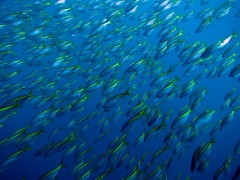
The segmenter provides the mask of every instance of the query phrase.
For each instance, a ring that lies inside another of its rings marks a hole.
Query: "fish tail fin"
[[[232,33],[232,38],[237,37],[238,36],[238,32],[234,30]]]
[[[181,80],[179,76],[175,76],[175,81],[177,82]]]
[[[161,126],[166,127],[167,125],[163,120],[161,123]]]
[[[42,125],[39,131],[41,133],[46,133],[43,127]]]
[[[62,157],[61,160],[60,164],[61,168],[65,168],[68,167],[64,162]]]
[[[146,111],[146,109],[144,109],[140,111],[139,114],[144,115],[148,115]]]
[[[19,108],[23,108],[18,102],[17,100],[14,105],[14,107]]]
[[[14,103],[14,107],[19,107],[18,101],[17,101]]]
[[[192,79],[194,83],[194,84],[198,84],[197,79],[196,77],[192,77],[194,78]]]
[[[125,91],[124,96],[128,95],[131,96],[133,95],[131,94],[129,88]]]
[[[32,88],[28,94],[28,97],[34,97],[32,92]]]
[[[28,145],[25,149],[27,152],[27,150],[31,150],[31,149]]]
[[[108,170],[110,172],[114,172],[115,170],[112,165]]]
[[[217,143],[217,142],[213,136],[210,140],[210,143],[213,144]]]
[[[167,144],[169,143],[166,143],[165,148],[167,150],[171,149],[171,147]]]
[[[92,150],[93,149],[92,144],[89,148],[89,150]]]
[[[172,66],[170,66],[168,70],[168,73],[173,72],[174,72],[174,67]]]

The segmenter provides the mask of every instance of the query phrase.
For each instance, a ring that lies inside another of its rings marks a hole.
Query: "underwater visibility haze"
[[[240,180],[240,36],[240,0],[34,0],[0,0],[0,143],[0,180],[88,180],[236,180]]]

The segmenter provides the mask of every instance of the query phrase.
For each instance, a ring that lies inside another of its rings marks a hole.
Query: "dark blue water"
[[[1,71],[0,100],[1,104],[0,119],[0,179],[7,180],[27,179],[34,180],[46,175],[45,179],[127,179],[194,179],[232,179],[240,163],[239,158],[240,149],[235,147],[240,138],[239,129],[240,125],[239,102],[236,98],[240,95],[239,86],[240,69],[236,67],[239,65],[239,36],[233,36],[233,32],[240,33],[239,19],[240,0],[200,1],[193,0],[179,1],[143,0],[127,1],[101,0],[37,1],[16,1],[1,1],[0,24],[1,41],[0,48]],[[140,145],[134,147],[135,142],[143,133],[147,133],[160,125],[162,130],[151,140],[145,139]],[[193,45],[183,59],[178,56],[186,47],[198,41],[197,47],[203,51],[196,52],[196,58],[185,66],[186,61],[194,52]],[[128,132],[123,130],[129,119],[138,116]],[[157,158],[153,158],[155,152],[168,145],[170,149],[166,150]],[[200,11],[207,8],[210,13],[204,18],[196,18]],[[158,84],[152,85],[152,81],[165,72],[165,77]],[[97,159],[104,153],[109,153],[98,167]],[[203,21],[209,25],[199,32],[195,31]],[[20,133],[16,138],[12,139],[14,133],[21,128],[26,128],[25,132]],[[157,122],[150,126],[149,121],[154,115],[159,116]],[[130,115],[125,113],[140,104],[140,108]],[[90,162],[87,166],[83,166],[72,173],[74,166]],[[199,97],[200,104],[195,108],[191,103]],[[110,31],[115,31],[111,39],[106,40],[106,36]],[[202,168],[202,172],[197,171],[199,164],[204,163],[206,168]],[[183,15],[193,12],[186,21],[182,20]],[[232,104],[221,110],[227,99]],[[224,101],[226,94],[235,88],[234,92]],[[196,157],[196,168],[191,170],[191,165]],[[158,169],[158,175],[149,176],[152,171]],[[147,28],[154,28],[153,33],[147,35]],[[196,67],[187,76],[186,73],[191,66]],[[46,114],[36,120],[36,116],[48,110]],[[47,145],[50,147],[44,152],[38,150]],[[180,150],[173,154],[175,148],[180,142]],[[34,71],[38,72],[27,80],[26,77]],[[168,111],[172,111],[168,119],[163,118]],[[129,168],[126,167],[135,155],[135,159]],[[186,83],[195,81],[190,87],[186,88]],[[193,95],[199,88],[203,94]],[[104,137],[97,142],[96,138],[105,133]],[[193,152],[203,144],[196,156]],[[123,165],[118,167],[119,162],[125,157]],[[209,49],[214,43],[218,49]],[[165,28],[168,33],[158,34]],[[232,51],[225,51],[236,44]],[[40,108],[40,101],[47,101]],[[167,135],[172,132],[170,139],[166,140]],[[36,85],[37,78],[44,76]],[[70,149],[74,151],[63,157]],[[106,92],[107,84],[111,92]],[[92,169],[90,176],[85,174]],[[215,126],[220,127],[213,133]],[[170,51],[170,44],[175,42]],[[161,51],[162,57],[156,56]],[[76,93],[77,88],[80,92],[71,98]],[[105,177],[100,176],[109,171]],[[197,126],[196,117],[200,120]],[[112,143],[115,138],[121,139]],[[130,100],[136,95],[135,101]],[[205,114],[212,111],[213,115]],[[10,163],[11,154],[14,158]],[[206,70],[202,77],[199,75]],[[49,137],[55,130],[54,136]],[[173,12],[173,16],[166,19]],[[168,71],[171,66],[173,72]],[[128,90],[130,94],[123,94]],[[98,104],[105,98],[105,102]],[[38,151],[42,155],[35,155]],[[133,69],[133,64],[138,62]],[[181,48],[181,42],[185,42]],[[226,118],[232,112],[232,116]],[[133,31],[128,30],[135,27]],[[173,127],[177,121],[178,125]],[[161,97],[156,96],[162,93]],[[110,100],[114,101],[111,105]]]

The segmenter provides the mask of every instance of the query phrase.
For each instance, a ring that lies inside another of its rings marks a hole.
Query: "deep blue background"
[[[200,174],[199,173],[190,171],[190,165],[193,152],[203,141],[209,141],[209,134],[212,128],[225,116],[232,111],[229,109],[222,111],[219,109],[224,102],[224,95],[234,87],[238,88],[234,93],[234,97],[239,96],[239,83],[237,79],[230,78],[227,73],[225,76],[214,79],[208,79],[204,78],[197,81],[197,84],[194,90],[204,85],[209,90],[201,104],[200,108],[189,116],[190,121],[197,115],[205,111],[207,105],[211,109],[215,109],[216,113],[209,123],[213,125],[202,135],[198,134],[196,140],[190,143],[183,145],[188,147],[182,159],[175,158],[168,172],[169,179],[174,179],[181,170],[182,174],[181,179],[185,179],[188,175],[197,180],[206,179],[212,179],[216,171],[222,166],[223,162],[229,154],[233,154],[233,150],[236,143],[240,138],[239,128],[240,126],[239,113],[231,123],[216,133],[215,138],[217,143],[213,145],[211,154],[209,155],[210,163],[209,169]],[[11,164],[8,168],[0,173],[0,179],[20,179],[25,176],[28,179],[36,179],[43,174],[59,165],[61,156],[63,151],[57,153],[50,158],[34,157],[35,151],[52,141],[46,139],[50,133],[60,127],[64,127],[68,124],[73,113],[69,112],[65,116],[53,118],[53,122],[44,127],[46,133],[41,135],[34,143],[30,145],[31,150],[23,154],[15,164]],[[240,28],[239,24],[240,18],[235,18],[235,14],[240,8],[240,2],[236,0],[234,8],[225,16],[222,19],[215,21],[201,33],[196,34],[195,31],[201,21],[195,18],[196,14],[205,7],[216,8],[226,1],[211,1],[204,6],[200,6],[200,2],[196,1],[190,10],[184,10],[185,3],[183,0],[178,7],[174,9],[175,13],[185,14],[193,10],[196,11],[188,21],[179,23],[178,28],[184,29],[184,33],[190,35],[187,39],[187,44],[195,42],[199,40],[203,43],[207,42],[208,46],[219,41],[229,36],[234,30],[240,33]],[[148,155],[142,167],[150,160],[153,153],[158,149],[164,147],[163,140],[170,130],[171,124],[177,116],[180,109],[187,105],[189,97],[181,99],[176,97],[168,103],[160,105],[162,114],[169,109],[174,110],[167,127],[158,138],[148,142],[144,142],[139,148],[133,148],[132,146],[138,137],[142,134],[144,130],[141,123],[137,124],[136,129],[127,136],[127,141],[132,145],[128,147],[131,153],[128,158],[129,161],[136,153],[138,162],[141,156],[148,151],[150,155]],[[117,136],[122,137],[120,130],[122,126],[130,117],[122,115],[119,121],[115,123],[109,122],[108,128],[113,130],[102,140],[96,144],[92,143],[99,134],[99,129],[94,128],[98,121],[105,117],[111,116],[114,110],[109,112],[103,112],[95,119],[90,119],[78,128],[82,128],[87,122],[91,124],[83,134],[83,138],[78,141],[79,146],[85,139],[87,142],[83,149],[87,149],[91,144],[94,148],[83,158],[87,161],[97,153],[97,157],[107,150],[107,145]],[[50,107],[51,103],[38,110],[36,110],[26,102],[22,108],[17,109],[18,113],[0,129],[0,140],[10,136],[17,129],[27,126],[31,119],[38,113]],[[47,61],[53,58],[57,57],[57,51],[53,50],[41,67],[28,67],[26,63],[21,66],[25,71],[13,79],[7,82],[1,82],[1,86],[21,82],[22,86],[29,84],[20,80],[34,70],[39,68],[41,75],[45,73],[40,71],[47,66]],[[95,105],[104,97],[101,94],[102,90],[98,90],[93,92],[93,97],[85,103],[85,108],[78,117],[78,119],[96,111]],[[181,80],[179,84],[183,85],[204,70],[204,67],[200,67],[188,77],[184,77],[183,75],[187,68],[180,63],[169,77],[179,76]],[[83,84],[85,81],[80,75],[71,79],[67,78],[60,78],[58,84],[50,94],[72,80],[77,79],[77,83],[72,86],[73,90]],[[13,12],[17,12],[21,3],[17,4],[3,1],[1,4],[4,9],[1,13],[2,18]],[[160,60],[165,64],[164,70],[179,60],[178,57],[179,52],[172,52]],[[66,159],[65,163],[68,167],[60,170],[57,179],[65,179],[69,171],[74,167],[72,155]],[[120,179],[130,173],[130,169],[126,170],[125,166],[119,169],[113,168],[117,170],[105,179]],[[16,53],[21,53],[16,57],[24,61],[29,55],[22,54],[26,46],[22,44],[17,44],[13,46],[12,51]],[[0,162],[4,160],[9,155],[17,151],[16,147],[0,148]],[[140,60],[142,56],[139,52],[134,59],[129,62],[124,63],[121,67],[117,78],[120,79],[125,71],[131,63]],[[230,179],[239,165],[239,158],[237,155],[228,174],[224,175],[224,179]],[[90,33],[87,31],[73,38],[66,34],[65,39],[81,45],[83,42],[82,35]],[[11,43],[11,27],[10,23],[7,27],[0,30],[2,36],[7,35],[10,37],[1,41]],[[160,26],[157,31],[151,36],[146,38],[147,43],[152,43],[153,46],[158,44],[159,39],[156,34],[161,30]],[[71,132],[71,129],[64,129],[54,139],[55,143],[62,140]],[[131,93],[135,94],[139,92],[141,94],[154,89],[149,87],[149,83],[146,83],[143,87],[139,87]],[[140,14],[148,10],[151,11],[150,6],[154,1],[150,1],[145,4],[140,4],[138,11]],[[117,106],[122,105],[122,109],[124,113],[133,106],[127,105],[131,97],[127,97]],[[93,179],[107,170],[104,163],[102,168],[92,174],[88,179]],[[1,104],[15,96],[26,94],[30,91],[24,90],[13,96],[8,96],[0,99]],[[129,48],[135,46],[137,40],[142,37],[134,36],[134,40],[121,50],[123,52]],[[56,11],[56,5],[45,6],[45,11],[51,15]],[[137,26],[139,20],[131,21],[126,17],[126,27],[132,27]],[[163,153],[160,164],[170,158],[173,150]],[[73,16],[79,20],[88,21],[81,12]],[[129,86],[142,81],[140,73],[137,77]],[[127,88],[127,86],[121,90],[117,87],[114,94],[123,93]],[[101,12],[93,21],[105,19]],[[33,23],[30,25],[34,26],[40,22],[37,18],[33,17]],[[2,57],[4,63],[12,60],[10,56]],[[231,46],[239,40],[239,36],[230,42]],[[38,127],[30,127],[29,132],[37,131]],[[76,65],[78,61],[76,57],[70,65]],[[115,63],[117,59],[112,58],[108,65]],[[73,1],[66,1],[66,7],[75,2]],[[55,28],[47,28],[45,34],[52,31]],[[2,74],[6,72],[12,72],[11,69],[3,69]],[[239,63],[239,58],[236,58],[233,67]],[[170,10],[163,13],[162,17],[174,10]],[[51,27],[51,23],[58,21],[54,19],[47,25]],[[42,94],[32,92],[36,97]],[[103,49],[109,42],[105,44],[100,44]],[[63,102],[63,106],[67,106],[69,102]],[[208,70],[215,68],[213,63]],[[215,53],[215,56],[224,52],[222,51]],[[22,2],[22,4],[32,3],[33,1],[26,2]],[[75,51],[80,53],[80,48],[76,48]],[[45,75],[50,78],[54,73]],[[239,46],[235,52],[239,54]],[[148,101],[153,105],[153,99]],[[114,26],[108,28],[113,30]],[[149,76],[145,79],[150,80]],[[85,65],[86,70],[89,67]],[[87,169],[91,169],[90,165]],[[86,9],[87,12],[91,10]]]

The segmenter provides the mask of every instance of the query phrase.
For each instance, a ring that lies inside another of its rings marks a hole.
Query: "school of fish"
[[[30,179],[49,180],[55,179],[100,180],[106,179],[123,180],[211,179],[215,180],[240,179],[240,133],[229,126],[240,128],[240,37],[240,25],[233,26],[232,24],[240,24],[240,0],[234,0],[85,0],[0,0],[0,15],[0,68],[0,180]],[[212,30],[219,23],[224,24],[218,32]],[[223,153],[228,143],[232,144],[229,151]],[[223,37],[219,34],[221,30],[225,30],[227,35]],[[232,136],[237,137],[231,142]],[[215,87],[216,82],[221,85]]]

